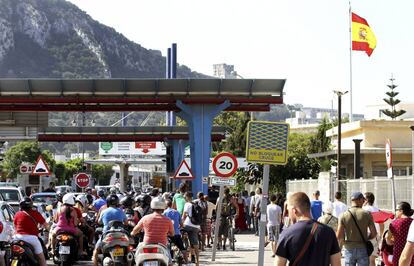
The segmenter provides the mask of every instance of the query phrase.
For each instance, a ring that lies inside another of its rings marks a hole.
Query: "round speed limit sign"
[[[232,154],[227,152],[223,152],[223,153],[218,154],[214,159],[212,163],[213,169],[216,175],[220,177],[229,177],[233,175],[236,171],[238,167],[238,165],[236,157]]]

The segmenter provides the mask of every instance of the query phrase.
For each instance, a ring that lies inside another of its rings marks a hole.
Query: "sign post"
[[[89,185],[90,181],[90,175],[89,175],[85,173],[79,173],[75,175],[75,184],[80,188],[85,188]]]
[[[236,157],[232,153],[224,152],[219,154],[214,158],[212,163],[214,172],[219,177],[215,177],[211,178],[211,184],[216,185],[220,187],[219,194],[219,199],[217,203],[217,208],[215,225],[212,256],[212,261],[215,261],[219,233],[219,229],[221,222],[221,212],[222,202],[224,194],[224,186],[235,186],[235,179],[229,178],[228,177],[232,176],[237,170],[238,165]]]
[[[391,182],[392,202],[392,207],[394,211],[396,208],[396,200],[395,187],[395,183],[392,166],[392,151],[391,140],[387,138],[385,146],[385,151],[387,167],[387,176],[390,180]]]
[[[264,266],[264,248],[266,224],[267,218],[266,209],[268,196],[269,178],[270,164],[283,165],[287,163],[287,146],[289,131],[289,125],[286,123],[281,123],[257,121],[251,121],[248,123],[247,134],[246,156],[247,162],[264,163],[263,172],[263,194],[260,207],[259,228],[259,243],[258,266]]]

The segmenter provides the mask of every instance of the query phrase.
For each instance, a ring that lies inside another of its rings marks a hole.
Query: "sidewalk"
[[[259,237],[252,234],[236,234],[236,238],[235,251],[228,250],[224,251],[221,250],[216,252],[216,258],[215,262],[211,262],[212,254],[212,249],[206,249],[206,251],[201,253],[200,261],[200,265],[238,265],[236,264],[245,265],[257,265],[258,261]],[[271,257],[272,254],[270,244],[265,248],[264,261],[266,266],[274,265],[274,258]]]

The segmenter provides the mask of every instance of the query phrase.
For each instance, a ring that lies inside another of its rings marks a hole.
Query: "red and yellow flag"
[[[377,41],[375,36],[369,25],[365,19],[359,16],[352,12],[352,50],[365,51],[369,57],[371,55],[376,46]]]

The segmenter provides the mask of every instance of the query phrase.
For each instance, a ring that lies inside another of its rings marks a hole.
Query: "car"
[[[61,185],[63,186],[56,186],[55,189],[57,193],[60,192],[64,193],[68,193],[73,192],[73,190],[71,186],[65,185]]]
[[[39,193],[35,193],[30,196],[34,203],[43,203],[47,205],[51,205],[57,202],[57,193],[53,192],[41,192]]]
[[[4,262],[5,250],[5,246],[6,248],[12,239],[15,232],[13,221],[14,220],[15,212],[12,206],[10,206],[7,202],[3,201],[0,201],[0,260],[2,260],[0,264],[3,265],[8,265]]]
[[[23,191],[20,187],[6,186],[1,186],[0,189],[0,201],[4,201],[11,205],[16,212],[19,210],[19,204],[22,199],[23,201],[24,195],[25,195]]]

